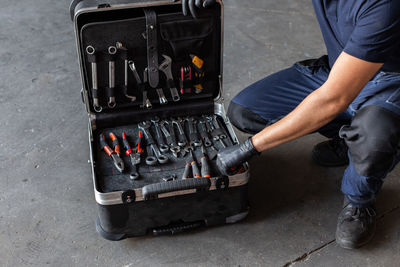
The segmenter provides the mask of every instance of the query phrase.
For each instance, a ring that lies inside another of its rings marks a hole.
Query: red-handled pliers
[[[124,169],[124,163],[122,159],[120,157],[120,146],[117,138],[113,132],[109,133],[109,137],[111,138],[113,146],[114,149],[111,149],[107,143],[106,139],[103,133],[100,134],[100,143],[101,149],[102,149],[112,158],[114,165],[118,171],[122,173]]]
[[[125,150],[126,155],[130,157],[132,165],[133,168],[131,173],[130,176],[131,179],[135,180],[139,178],[139,174],[137,170],[137,165],[140,164],[141,160],[141,156],[144,152],[141,142],[142,142],[142,133],[139,129],[139,136],[138,141],[135,148],[133,149],[131,148],[127,139],[126,134],[124,131],[122,135],[123,139],[123,142]]]

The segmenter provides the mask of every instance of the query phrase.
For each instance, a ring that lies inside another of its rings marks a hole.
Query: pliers
[[[141,156],[144,152],[143,148],[142,147],[142,133],[139,129],[139,138],[136,145],[134,149],[131,148],[128,141],[126,137],[126,133],[124,131],[123,134],[123,142],[125,150],[126,155],[130,157],[132,165],[132,171],[130,175],[130,178],[134,180],[138,179],[140,176],[137,170],[137,165],[140,164],[141,160]]]
[[[109,133],[109,137],[111,138],[113,146],[114,149],[111,149],[107,143],[106,139],[103,133],[100,134],[100,143],[101,149],[102,149],[112,158],[114,165],[118,171],[122,173],[124,170],[124,163],[122,159],[120,157],[120,146],[117,138],[113,132]]]

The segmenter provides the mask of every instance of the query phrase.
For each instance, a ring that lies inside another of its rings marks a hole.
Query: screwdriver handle
[[[208,160],[206,156],[202,156],[201,161],[201,176],[207,178],[211,178],[210,169],[208,164]]]
[[[201,175],[196,161],[194,159],[191,163],[191,165],[193,173],[193,177],[196,178],[201,178]]]
[[[182,179],[184,180],[188,178],[190,178],[190,171],[191,167],[190,162],[189,164],[186,160],[186,163],[183,175],[182,174]]]
[[[112,133],[109,133],[109,137],[111,138],[114,150],[115,153],[119,155],[120,153],[120,146],[117,138],[114,133],[110,132]]]
[[[191,164],[192,169],[193,173],[193,177],[196,178],[201,178],[201,174],[200,172],[196,161],[192,161]]]
[[[107,156],[111,156],[111,155],[114,151],[109,147],[106,141],[105,137],[103,133],[101,133],[100,136],[100,143],[101,149],[102,149],[109,155]]]
[[[142,145],[142,141],[143,137],[142,132],[143,131],[139,130],[138,135],[138,140],[136,146],[137,153],[142,154],[144,153],[144,150]]]
[[[133,153],[128,141],[126,137],[126,133],[124,131],[122,134],[124,149],[125,147],[126,152],[125,152],[127,156],[128,156]]]

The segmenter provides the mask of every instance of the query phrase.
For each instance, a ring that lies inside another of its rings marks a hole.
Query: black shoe
[[[364,245],[371,240],[375,232],[376,226],[376,211],[372,203],[369,207],[361,208],[357,207],[352,204],[346,199],[345,200],[344,207],[338,217],[337,227],[336,232],[336,242],[342,247],[347,249],[351,249],[360,247]]]
[[[347,153],[348,149],[343,139],[339,138],[334,138],[327,141],[321,142],[315,146],[312,152],[312,157],[315,162],[319,165],[327,167],[331,167],[342,166],[347,165],[349,162]]]

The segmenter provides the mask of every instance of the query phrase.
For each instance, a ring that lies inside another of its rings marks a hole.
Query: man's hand
[[[188,14],[188,10],[189,10],[193,17],[196,18],[198,17],[197,10],[195,9],[199,8],[203,8],[201,7],[207,8],[213,5],[217,1],[213,0],[182,0],[182,8],[183,14],[186,16]]]
[[[234,168],[250,159],[252,156],[261,154],[254,148],[250,137],[246,141],[240,144],[223,149],[218,153],[217,158],[217,165],[220,171],[224,175],[229,175],[231,168]]]

